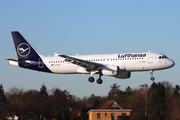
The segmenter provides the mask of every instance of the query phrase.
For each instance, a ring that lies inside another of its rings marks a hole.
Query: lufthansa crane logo
[[[26,43],[21,43],[17,48],[17,52],[21,57],[25,57],[29,55],[30,51],[30,46]]]

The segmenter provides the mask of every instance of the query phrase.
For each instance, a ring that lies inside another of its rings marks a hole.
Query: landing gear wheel
[[[101,78],[99,78],[99,80],[98,78],[96,82],[99,84],[103,84],[101,83],[103,82]]]
[[[153,77],[149,78],[153,81],[156,79]]]
[[[90,77],[89,76],[88,81],[92,83],[93,81],[94,83],[94,77]]]
[[[149,71],[151,76],[150,79],[150,80],[154,81],[155,79],[153,76],[153,71],[151,70]]]

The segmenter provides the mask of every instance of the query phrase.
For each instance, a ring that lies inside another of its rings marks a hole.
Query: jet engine
[[[115,78],[124,79],[130,78],[131,74],[131,72],[127,71],[121,71],[120,69],[118,73],[115,77]]]
[[[104,66],[101,71],[101,72],[103,75],[112,76],[116,76],[118,74],[119,68],[120,67],[112,65],[110,66],[109,64],[108,66]]]

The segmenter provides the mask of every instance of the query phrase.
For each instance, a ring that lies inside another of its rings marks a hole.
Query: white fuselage
[[[73,56],[71,57],[77,58],[88,61],[105,65],[115,65],[120,67],[120,69],[127,71],[142,71],[157,70],[166,69],[171,67],[175,64],[174,63],[171,59],[169,59],[165,56],[163,54],[147,52],[144,52],[140,53],[128,53],[112,54],[108,54],[90,55],[79,55]],[[64,58],[57,56],[54,56],[50,57],[41,57],[44,63],[53,73],[62,74],[67,74],[86,73],[90,73],[86,71],[85,71],[83,67],[81,67],[78,65],[73,64],[69,62],[66,62]],[[43,65],[40,66],[43,67]]]

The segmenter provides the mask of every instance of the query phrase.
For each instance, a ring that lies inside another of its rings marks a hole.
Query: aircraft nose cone
[[[172,60],[170,60],[169,65],[169,67],[173,67],[175,64],[176,63]]]
[[[175,63],[172,59],[172,68],[175,64]]]

